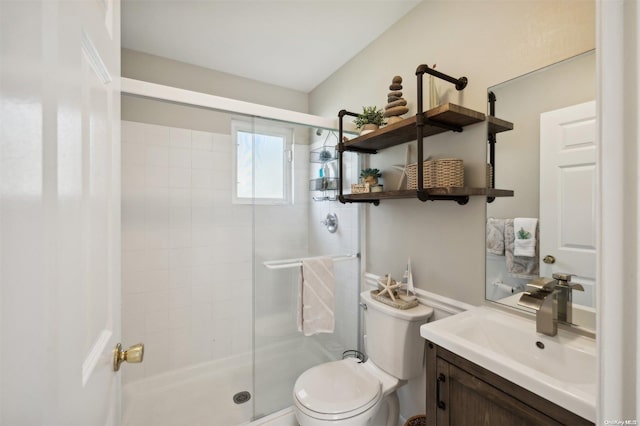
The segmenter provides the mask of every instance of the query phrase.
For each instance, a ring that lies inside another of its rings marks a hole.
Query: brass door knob
[[[556,260],[554,256],[550,255],[548,255],[543,258],[543,262],[547,264],[554,264]]]
[[[122,346],[119,342],[114,349],[113,366],[114,371],[119,371],[120,366],[122,362],[135,363],[142,363],[144,356],[144,344],[139,343],[130,347],[126,350],[122,350]]]

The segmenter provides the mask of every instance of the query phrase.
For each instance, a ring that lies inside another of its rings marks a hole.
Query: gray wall
[[[128,49],[122,49],[122,77],[150,82],[188,90],[301,112],[308,112],[308,94],[252,80]],[[125,95],[122,99],[122,119],[126,120],[205,131],[225,133],[229,131],[229,115],[218,114],[214,111]]]
[[[483,112],[487,109],[487,88],[514,77],[595,48],[595,3],[591,1],[528,1],[508,2],[426,0],[310,93],[310,113],[334,117],[341,108],[357,112],[365,105],[385,106],[389,83],[395,74],[403,77],[404,97],[408,100],[411,114],[416,114],[415,71],[419,64],[437,65],[438,70],[455,77],[466,76],[470,83],[462,93],[454,93],[449,84],[442,82],[439,86],[443,99]],[[415,284],[419,288],[472,304],[482,304],[484,300],[485,262],[485,198],[473,197],[465,207],[449,201],[423,203],[417,200],[389,200],[377,206],[366,206],[366,269],[373,273],[400,276],[407,258],[411,257]],[[425,155],[463,158],[466,186],[485,186],[486,125],[478,124],[467,127],[462,134],[447,133],[429,138],[425,145]],[[423,374],[400,389],[401,415],[405,418],[424,411],[425,379]],[[403,163],[406,147],[400,146],[370,157],[370,165],[383,170],[385,186],[392,182],[390,165]],[[415,143],[411,143],[413,155],[415,161]]]
[[[389,83],[395,74],[404,77],[404,97],[408,100],[411,114],[415,114],[416,96],[415,68],[420,64],[437,64],[437,69],[452,76],[468,76],[469,84],[463,92],[455,92],[450,84],[441,81],[438,87],[444,99],[479,111],[486,112],[486,90],[490,86],[593,48],[595,43],[595,3],[588,1],[554,1],[490,2],[482,1],[448,2],[427,0],[415,9],[310,93],[310,113],[331,116],[343,107],[357,113],[363,105],[385,106]],[[421,203],[417,200],[388,200],[377,207],[367,206],[367,271],[380,274],[390,272],[399,277],[407,258],[411,255],[417,287],[472,304],[481,304],[484,299],[484,242],[485,200],[481,197],[473,197],[466,206],[446,201]],[[485,186],[486,128],[482,123],[467,127],[462,134],[447,133],[429,138],[425,143],[425,155],[462,158],[465,163],[466,186]],[[406,147],[400,146],[370,157],[370,165],[390,174],[389,165],[403,163]],[[411,143],[413,154],[415,160],[415,143]]]

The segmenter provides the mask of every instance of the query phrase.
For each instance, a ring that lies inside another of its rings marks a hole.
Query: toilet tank
[[[368,357],[378,367],[395,377],[405,380],[420,375],[423,369],[425,340],[420,336],[420,326],[428,321],[434,312],[432,308],[422,305],[406,310],[397,309],[373,299],[369,291],[361,292],[361,300],[367,307],[364,311],[364,318],[366,337],[366,349]]]

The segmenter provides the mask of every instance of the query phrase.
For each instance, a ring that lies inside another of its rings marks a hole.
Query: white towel
[[[514,256],[515,239],[514,224],[514,219],[505,219],[505,257],[507,270],[512,277],[529,279],[539,277],[539,257],[537,251],[535,257]],[[535,236],[539,239],[539,234]]]
[[[335,326],[334,308],[335,304],[334,292],[335,282],[333,267],[333,260],[329,257],[302,259],[302,265],[300,269],[300,279],[298,313],[298,330],[307,336],[319,333],[333,333]]]
[[[514,252],[514,256],[535,257],[536,255],[536,247],[537,241],[536,236],[536,232],[538,220],[537,218],[514,218],[514,231],[515,235]]]

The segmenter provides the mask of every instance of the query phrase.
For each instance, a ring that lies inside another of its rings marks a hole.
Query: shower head
[[[319,136],[323,133],[323,129],[319,128],[316,131],[316,135]]]

